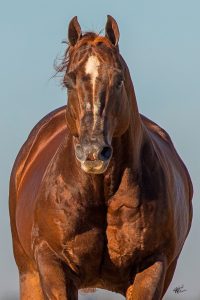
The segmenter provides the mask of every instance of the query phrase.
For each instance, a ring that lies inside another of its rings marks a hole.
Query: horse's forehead
[[[70,69],[83,72],[89,75],[93,75],[99,69],[106,71],[109,68],[105,68],[105,66],[107,66],[111,68],[116,67],[119,65],[118,61],[118,57],[116,53],[112,48],[99,38],[98,38],[94,41],[87,41],[77,46],[79,47],[75,49],[72,55],[71,65]]]
[[[85,70],[86,74],[90,75],[92,78],[96,78],[98,75],[98,69],[100,65],[100,62],[97,56],[93,55],[91,55],[87,60],[85,66]]]

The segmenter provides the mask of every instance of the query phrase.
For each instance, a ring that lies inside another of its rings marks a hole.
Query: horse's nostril
[[[80,144],[77,144],[75,148],[75,154],[78,160],[84,160],[84,153],[83,149]]]
[[[108,146],[104,146],[106,147],[103,147],[102,151],[100,153],[100,159],[105,161],[106,160],[107,160],[111,157],[112,153],[112,148]]]

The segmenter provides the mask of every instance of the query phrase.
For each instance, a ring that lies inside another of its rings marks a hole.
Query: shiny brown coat
[[[92,287],[97,287],[120,293],[130,300],[160,300],[168,287],[175,271],[176,263],[191,225],[192,215],[192,184],[186,168],[177,153],[168,135],[161,127],[138,113],[133,86],[127,67],[119,53],[117,44],[119,34],[117,25],[112,17],[108,17],[106,29],[106,37],[101,37],[91,34],[81,37],[79,25],[76,18],[71,21],[69,29],[69,40],[73,49],[69,55],[73,56],[78,47],[78,43],[83,43],[84,39],[95,48],[97,54],[99,46],[111,47],[108,51],[108,61],[111,60],[110,52],[122,68],[124,85],[119,98],[130,104],[114,116],[109,109],[105,108],[107,119],[121,118],[115,127],[105,127],[111,134],[112,157],[107,168],[99,174],[82,171],[80,163],[76,158],[74,147],[78,139],[87,136],[88,144],[100,132],[96,128],[91,137],[88,129],[89,123],[84,123],[83,111],[78,110],[77,100],[72,91],[69,97],[69,104],[52,112],[41,120],[32,131],[17,157],[12,171],[10,183],[10,213],[14,253],[20,276],[20,300],[39,300],[46,299],[73,300],[78,299],[78,289]],[[72,107],[77,114],[82,115],[81,120],[76,118],[76,125],[71,113]],[[103,66],[99,66],[99,72],[104,72]],[[109,108],[110,99],[105,106]],[[97,143],[102,143],[102,136]]]

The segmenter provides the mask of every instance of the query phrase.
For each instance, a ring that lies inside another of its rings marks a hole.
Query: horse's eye
[[[116,88],[119,89],[122,87],[123,83],[124,82],[122,78],[119,78],[116,82]]]
[[[73,85],[67,80],[64,80],[63,83],[65,87],[69,90],[73,89]]]
[[[74,73],[72,72],[68,73],[66,73],[64,77],[63,82],[64,86],[67,87],[68,90],[70,90],[74,88],[76,83],[76,77]]]

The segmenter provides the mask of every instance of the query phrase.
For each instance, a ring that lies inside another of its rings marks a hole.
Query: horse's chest
[[[167,219],[163,216],[161,218],[159,206],[157,206],[156,201],[145,203],[140,203],[136,196],[127,195],[115,199],[108,208],[107,219],[107,229],[106,233],[108,242],[107,246],[110,259],[114,265],[121,268],[125,268],[131,265],[137,264],[137,263],[141,258],[149,255],[159,248],[162,243],[163,239],[162,229]]]
[[[124,267],[128,265],[136,259],[140,247],[141,231],[141,222],[139,209],[135,206],[133,204],[122,201],[121,205],[118,203],[114,203],[108,208],[107,219],[107,228],[106,232],[108,244],[107,245],[109,256],[112,262],[117,266]]]
[[[39,219],[39,228],[42,233],[43,237],[48,243],[59,255],[74,272],[81,278],[81,274],[87,274],[90,278],[90,274],[98,274],[100,266],[104,246],[105,236],[105,223],[106,213],[104,207],[96,205],[86,205],[78,204],[74,199],[70,199],[63,209],[47,209],[44,217]]]

